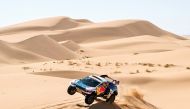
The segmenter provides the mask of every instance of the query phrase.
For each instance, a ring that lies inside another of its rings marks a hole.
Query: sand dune
[[[73,51],[76,51],[80,49],[80,46],[78,44],[71,40],[68,40],[64,41],[58,43],[69,49]]]
[[[170,51],[184,49],[188,48],[190,46],[188,42],[190,41],[188,40],[173,40],[167,39],[163,37],[159,37],[147,35],[142,35],[144,36],[139,36],[124,38],[112,40],[104,41],[99,41],[97,42],[80,44],[81,47],[85,48],[86,54],[87,55],[91,57],[107,56],[120,55],[132,54],[134,55],[146,53],[156,53]],[[150,60],[153,59],[157,56],[152,56],[153,58],[150,58]],[[170,55],[174,56],[173,59],[176,56],[171,54],[168,55]],[[180,58],[179,56],[178,58]],[[156,57],[155,59],[157,59]],[[141,58],[141,55],[140,56]],[[148,56],[147,57],[148,59]]]
[[[68,47],[68,48],[61,45],[52,39],[47,36],[41,35],[40,36],[36,36],[23,41],[18,43],[9,43],[2,41],[0,41],[0,63],[13,64],[18,64],[35,62],[44,61],[48,61],[56,59],[73,59],[78,57],[76,53],[72,51],[76,49],[76,44],[75,46],[73,43],[68,44],[71,46],[73,44],[73,45],[72,47]],[[71,48],[72,50],[70,50]]]
[[[13,25],[0,29],[0,35],[9,34],[13,34],[19,32],[34,31],[34,30],[37,31],[41,31],[45,30],[45,31],[49,30],[53,31],[51,30],[63,30],[72,28],[76,27],[90,23],[91,23],[90,21],[86,20],[79,19],[79,20],[77,19],[75,20],[68,17],[58,16],[60,17],[54,17],[43,19],[35,20],[22,23],[14,25]]]
[[[0,40],[4,40],[5,41],[14,43],[22,41],[32,37],[34,37],[38,35],[42,35],[47,34],[45,35],[59,33],[62,31],[73,28],[86,25],[88,25],[94,23],[90,21],[85,19],[72,19],[68,17],[60,16],[56,17],[54,17],[41,19],[30,21],[25,22],[23,23],[12,25],[2,28],[0,28]]]
[[[22,48],[38,54],[40,55],[54,59],[72,59],[77,57],[77,53],[76,55],[74,52],[63,46],[62,46],[52,39],[47,36],[41,35],[39,36],[33,37],[24,41],[23,41],[19,43],[18,42],[18,46]]]
[[[14,64],[18,63],[16,64],[21,63],[19,64],[23,63],[34,62],[44,61],[48,61],[48,60],[50,61],[51,59],[37,54],[26,50],[21,49],[17,47],[13,44],[5,43],[7,42],[0,41],[0,63]]]
[[[173,40],[178,39],[186,39],[183,37],[179,37],[179,36],[161,29],[158,27],[147,21],[139,20],[122,20],[106,22],[98,23],[91,23],[90,21],[82,19],[77,20],[65,17],[53,17],[51,18],[43,19],[26,22],[24,23],[11,26],[0,29],[0,39],[2,40],[9,41],[13,41],[13,39],[20,41],[34,36],[44,34],[50,36],[54,39],[58,41],[72,40],[78,43],[102,41],[111,40],[129,37],[136,36],[146,35],[150,35],[160,37],[165,37],[165,38]],[[19,40],[14,37],[18,37],[22,38]]]
[[[70,29],[61,33],[55,34],[54,33],[51,37],[56,40],[59,41],[68,40],[72,40],[79,43],[83,42],[90,42],[103,41],[115,39],[130,37],[135,36],[146,35],[150,35],[160,37],[164,37],[172,40],[173,39],[185,39],[185,38],[177,36],[177,35],[170,33],[159,28],[151,23],[147,21],[137,20],[123,20],[119,21],[114,21],[110,22],[96,23],[89,25],[84,26],[76,28]]]
[[[93,43],[81,44],[81,46],[89,48],[93,48],[108,51],[108,53],[112,52],[113,53],[132,53],[139,53],[156,52],[161,52],[173,50],[182,48],[182,45],[179,44],[164,38],[152,36],[146,35],[144,36],[140,36],[125,38],[115,40],[103,41]],[[106,55],[106,52],[105,53]],[[95,54],[94,55],[95,57]]]

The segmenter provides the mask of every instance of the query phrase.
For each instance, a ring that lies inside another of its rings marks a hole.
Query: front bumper
[[[87,95],[93,93],[85,90],[79,89],[81,88],[76,87],[78,93],[80,93],[84,95]]]

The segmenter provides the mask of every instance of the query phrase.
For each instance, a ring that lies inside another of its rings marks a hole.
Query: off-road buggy
[[[81,79],[78,79],[71,81],[71,83],[67,90],[68,94],[73,95],[77,92],[83,94],[85,97],[85,103],[88,104],[92,104],[97,97],[101,97],[105,99],[107,103],[113,103],[115,99],[115,98],[118,94],[118,90],[117,85],[119,85],[119,81],[113,79],[106,75],[100,75],[102,76],[94,75],[90,75],[92,76],[88,76]],[[107,87],[102,92],[101,89],[102,85],[105,85],[103,84],[107,84]]]

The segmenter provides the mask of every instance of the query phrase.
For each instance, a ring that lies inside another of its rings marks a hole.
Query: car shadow
[[[115,103],[111,104],[104,101],[100,102],[94,104],[89,107],[89,109],[122,109]]]
[[[78,107],[82,108],[95,109],[121,109],[121,107],[117,104],[115,103],[111,104],[104,101],[98,98],[97,100],[96,98],[96,103],[95,103],[91,105],[77,104]]]

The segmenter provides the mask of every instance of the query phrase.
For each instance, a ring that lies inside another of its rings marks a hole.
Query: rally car
[[[102,76],[95,75],[92,75],[85,77],[81,79],[78,79],[71,81],[71,83],[67,90],[68,94],[73,95],[77,92],[83,94],[85,97],[85,103],[88,104],[92,104],[97,97],[101,97],[107,100],[106,101],[106,102],[111,103],[113,103],[115,99],[115,98],[118,94],[118,90],[117,85],[119,85],[119,81],[113,79],[106,75],[100,75]]]

